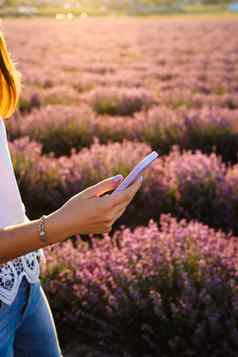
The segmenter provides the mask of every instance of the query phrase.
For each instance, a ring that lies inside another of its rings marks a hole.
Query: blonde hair
[[[19,99],[21,88],[21,80],[22,76],[20,72],[16,68],[15,64],[12,60],[5,41],[2,31],[0,31],[0,116],[5,119],[9,118],[13,114],[17,107]]]

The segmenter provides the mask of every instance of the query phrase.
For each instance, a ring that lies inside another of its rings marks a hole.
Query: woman
[[[44,257],[42,248],[64,240],[75,234],[105,233],[110,231],[113,223],[121,216],[141,185],[142,177],[136,181],[126,190],[113,196],[109,194],[99,197],[103,194],[116,188],[123,177],[119,175],[104,180],[73,196],[57,210],[50,214],[31,221],[26,216],[16,179],[9,150],[4,120],[9,119],[14,112],[18,104],[21,86],[21,74],[12,60],[2,33],[0,31],[0,173],[1,177],[0,184],[0,357],[16,356],[47,357],[55,357],[62,356],[53,317],[39,278],[39,264]]]

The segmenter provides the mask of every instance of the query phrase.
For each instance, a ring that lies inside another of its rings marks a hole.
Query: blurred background
[[[201,13],[228,12],[238,12],[238,5],[236,1],[224,0],[205,0],[201,1],[197,0],[92,0],[70,1],[57,0],[53,1],[41,0],[34,1],[26,0],[1,0],[0,7],[0,16],[32,16],[36,15],[41,16],[55,16],[58,18],[70,18],[77,16],[83,17],[93,15],[97,16],[104,15],[143,15],[166,14],[176,13],[177,14]]]
[[[42,266],[41,279],[52,309],[65,357],[235,357],[238,353],[238,167],[237,163],[238,141],[238,3],[221,0],[134,0],[36,1],[2,0],[0,4],[1,27],[13,59],[22,76],[22,89],[18,109],[6,123],[10,150],[19,187],[28,217],[34,219],[54,211],[73,195],[103,179],[120,173],[125,176],[146,155],[154,149],[162,155],[145,172],[142,186],[127,209],[114,225],[110,233],[103,235],[76,235],[59,244],[45,248],[46,266]]]

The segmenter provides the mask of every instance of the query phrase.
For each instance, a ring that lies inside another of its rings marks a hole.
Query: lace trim
[[[15,258],[7,263],[0,266],[0,300],[7,304],[11,304],[17,294],[23,276],[26,276],[27,280],[31,283],[35,283],[35,282],[39,281],[40,270],[40,266],[37,257],[45,257],[41,249],[40,250],[31,252],[23,256]]]

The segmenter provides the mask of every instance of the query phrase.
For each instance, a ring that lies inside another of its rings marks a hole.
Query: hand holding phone
[[[111,192],[112,195],[118,192],[121,192],[125,190],[132,182],[136,180],[139,175],[153,162],[159,155],[156,151],[154,151],[149,154],[136,165],[133,169],[128,175],[112,193]]]

